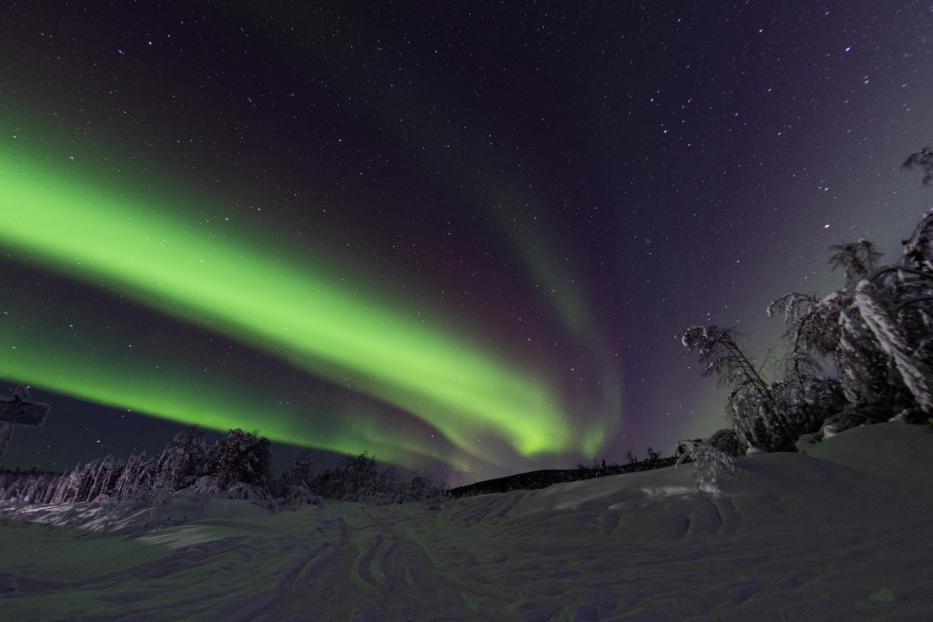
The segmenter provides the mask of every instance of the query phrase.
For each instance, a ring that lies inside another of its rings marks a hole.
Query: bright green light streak
[[[152,205],[33,163],[0,146],[0,243],[25,254],[27,259],[133,297],[179,317],[226,332],[242,340],[270,349],[337,383],[353,383],[369,393],[425,419],[466,450],[478,430],[495,430],[523,455],[569,449],[573,436],[558,409],[557,401],[548,387],[483,354],[461,337],[431,329],[373,297],[330,282],[311,267],[292,265],[242,241],[211,235],[177,213],[158,212]]]
[[[237,427],[256,430],[272,440],[348,454],[357,454],[365,450],[383,460],[415,469],[428,458],[448,463],[462,472],[489,471],[491,466],[467,458],[454,448],[442,453],[435,444],[413,442],[411,431],[397,426],[386,426],[375,411],[351,406],[322,413],[319,405],[283,405],[276,390],[231,380],[229,371],[222,375],[208,374],[194,361],[176,360],[166,365],[163,357],[134,352],[130,357],[116,345],[140,341],[130,335],[111,335],[109,340],[102,339],[92,319],[85,320],[80,330],[71,332],[63,318],[53,318],[34,304],[6,300],[2,304],[3,314],[0,318],[0,376],[6,380],[41,387],[109,406],[221,431]],[[54,417],[69,417],[70,413],[55,409]],[[343,426],[346,411],[348,422]]]
[[[581,448],[586,457],[595,457],[612,433],[623,425],[621,373],[607,350],[582,281],[575,277],[569,260],[560,258],[555,245],[537,226],[523,215],[520,206],[523,202],[506,192],[500,192],[500,199],[497,203],[498,210],[493,215],[496,221],[508,234],[526,267],[555,312],[557,317],[573,336],[588,349],[590,356],[598,360],[592,365],[600,374],[599,389],[603,395],[595,399],[591,389],[583,395],[581,391],[574,403],[578,407],[599,401],[598,412],[591,414],[590,420],[581,436]]]

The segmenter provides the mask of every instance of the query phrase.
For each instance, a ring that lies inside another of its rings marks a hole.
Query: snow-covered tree
[[[117,498],[127,498],[147,493],[152,490],[155,480],[156,466],[152,459],[144,452],[140,454],[132,454],[127,460],[119,477],[113,487],[113,496]]]
[[[99,498],[107,498],[112,495],[114,487],[120,476],[125,465],[110,455],[107,455],[104,459],[96,462],[96,470],[93,476],[92,486],[86,496],[86,500],[92,501]]]
[[[447,496],[446,488],[435,485],[426,474],[416,474],[411,480],[403,481],[394,468],[379,465],[375,459],[365,452],[357,456],[346,457],[334,468],[325,471],[315,478],[312,485],[313,491],[324,498],[378,504],[386,504],[416,501],[429,501],[434,502]]]
[[[193,484],[198,477],[208,474],[211,469],[208,446],[202,432],[196,429],[190,431],[177,434],[164,449],[157,463],[155,477],[153,483],[154,487],[170,491],[183,489]]]
[[[696,354],[706,376],[716,375],[720,384],[730,388],[727,406],[733,428],[742,447],[755,447],[768,451],[793,450],[792,434],[775,395],[751,360],[738,345],[734,330],[715,326],[691,326],[679,337],[689,352]]]
[[[844,287],[824,297],[796,292],[779,297],[768,306],[768,315],[781,314],[787,325],[784,379],[768,384],[736,343],[733,331],[714,326],[693,326],[682,335],[684,347],[698,355],[705,375],[715,375],[732,390],[728,402],[738,440],[742,444],[768,450],[785,448],[801,435],[820,429],[838,431],[858,424],[885,421],[897,415],[908,421],[922,421],[933,415],[933,214],[926,215],[905,243],[900,263],[879,268],[880,253],[867,239],[831,246],[830,267],[844,271]],[[933,150],[927,148],[909,157],[904,166],[923,170],[925,184],[933,183]]]
[[[269,485],[271,479],[269,441],[255,433],[247,433],[240,429],[232,429],[224,437],[215,444],[210,453],[212,466],[212,474],[218,476],[222,486],[227,487],[236,483],[241,483],[264,487]]]
[[[882,267],[856,286],[855,305],[874,342],[883,353],[890,371],[889,376],[893,385],[905,387],[910,394],[908,399],[900,398],[898,406],[907,410],[916,409],[928,416],[933,415],[933,214],[928,214],[916,227],[911,238],[905,241],[901,262],[895,265]]]

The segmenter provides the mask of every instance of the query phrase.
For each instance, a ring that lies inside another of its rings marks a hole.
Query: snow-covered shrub
[[[438,505],[448,498],[448,494],[445,486],[438,486],[427,474],[417,474],[406,484],[404,484],[397,497],[397,502],[423,502],[433,507]]]
[[[408,482],[402,481],[394,468],[381,466],[365,452],[357,456],[344,458],[335,468],[325,471],[316,477],[312,483],[311,490],[316,494],[328,499],[378,504],[388,504],[421,501],[436,503],[438,498],[446,498],[446,491],[442,488],[434,485],[426,475],[416,475]]]
[[[262,504],[268,504],[271,500],[271,496],[266,488],[259,486],[242,482],[236,482],[227,488],[224,494],[227,498],[244,500]]]
[[[770,386],[779,406],[780,415],[785,425],[785,435],[796,443],[801,436],[814,433],[820,430],[827,418],[839,413],[846,405],[844,393],[840,382],[836,379],[823,377],[808,377],[799,382],[795,379],[773,383]]]
[[[107,507],[108,515],[115,519],[123,519],[145,509],[151,509],[161,507],[167,504],[172,493],[162,489],[138,489],[122,497],[111,497],[104,503]]]
[[[294,508],[304,505],[320,505],[321,497],[313,491],[314,477],[312,471],[313,461],[310,452],[304,451],[299,455],[291,469],[280,474],[272,483],[270,487],[272,494],[278,500],[279,505]]]
[[[829,438],[834,435],[846,430],[863,425],[876,422],[870,414],[864,410],[850,404],[845,407],[842,411],[826,419],[821,429],[821,434],[823,438]]]
[[[736,457],[744,455],[745,449],[740,443],[734,430],[728,429],[722,429],[712,434],[708,441],[711,446],[730,456]]]
[[[210,495],[219,496],[223,494],[225,489],[221,478],[216,474],[200,476],[192,485],[180,491],[182,494],[191,495]]]
[[[697,490],[705,492],[718,493],[718,489],[716,485],[718,479],[723,473],[734,474],[736,469],[735,458],[706,442],[692,444],[680,457],[674,467],[676,467],[685,462],[690,462],[697,481]]]
[[[322,497],[339,500],[384,503],[391,502],[397,487],[394,470],[380,468],[373,457],[364,452],[358,456],[345,458],[334,468],[325,471],[314,480],[313,490]]]

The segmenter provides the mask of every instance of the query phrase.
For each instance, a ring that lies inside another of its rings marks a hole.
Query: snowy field
[[[416,503],[382,508],[335,502],[272,514],[246,502],[217,499],[176,498],[169,504],[115,524],[91,507],[0,508],[0,620],[172,620],[642,620],[933,621],[933,432],[929,427],[893,423],[853,429],[806,449],[807,454],[763,454],[740,459],[738,475],[722,479],[718,496],[695,492],[691,469],[685,466],[556,485],[542,490],[485,495],[452,501],[434,512]],[[176,526],[146,530],[153,521]]]

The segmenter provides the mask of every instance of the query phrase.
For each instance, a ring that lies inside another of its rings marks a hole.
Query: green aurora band
[[[366,450],[390,462],[410,467],[420,464],[425,456],[450,463],[450,457],[409,449],[401,452],[404,437],[394,438],[391,426],[382,426],[373,418],[362,419],[357,411],[353,413],[353,430],[317,425],[313,419],[279,408],[271,408],[268,402],[231,387],[223,387],[222,391],[212,390],[212,383],[200,380],[195,387],[191,376],[197,377],[197,370],[192,370],[190,375],[177,370],[175,374],[158,377],[151,373],[142,373],[105,359],[89,366],[87,358],[62,351],[54,354],[55,364],[47,363],[48,349],[38,356],[30,343],[23,343],[12,352],[7,348],[0,353],[0,373],[6,378],[25,383],[32,383],[40,377],[42,386],[73,396],[113,407],[122,408],[182,423],[195,423],[206,428],[222,430],[245,426],[247,421],[259,427],[261,434],[273,440],[351,454]],[[10,343],[11,331],[0,331],[0,335],[6,343]],[[454,467],[465,471],[466,462],[458,461]]]
[[[206,371],[212,361],[201,356],[181,358],[171,355],[185,337],[137,347],[129,355],[125,344],[145,342],[142,333],[118,329],[94,320],[102,315],[101,306],[90,299],[72,305],[66,310],[54,311],[44,308],[38,293],[22,290],[15,300],[4,300],[0,320],[0,376],[11,381],[41,386],[86,400],[182,423],[195,423],[206,428],[223,431],[236,427],[256,428],[271,440],[354,455],[367,451],[383,460],[411,468],[422,466],[427,459],[446,463],[455,471],[465,474],[497,472],[495,466],[469,457],[457,447],[417,442],[417,431],[397,420],[390,426],[372,408],[349,403],[326,407],[314,401],[303,403],[293,387],[240,382],[250,371],[227,365],[222,373]],[[73,316],[82,318],[80,330],[73,330],[68,323]]]
[[[586,430],[582,432],[581,451],[588,458],[595,458],[609,436],[617,431],[623,424],[621,373],[607,350],[592,308],[587,304],[588,298],[585,293],[572,291],[584,289],[583,281],[575,276],[566,258],[563,262],[555,251],[557,247],[537,224],[529,221],[522,208],[527,208],[529,202],[520,200],[517,195],[502,191],[491,212],[491,218],[507,235],[535,283],[539,295],[545,297],[556,316],[576,341],[586,347],[592,369],[599,375],[598,387],[576,385],[574,398],[569,398],[570,404],[587,405],[594,402],[594,394],[600,394],[596,412],[586,418]]]
[[[169,314],[212,329],[270,351],[331,382],[354,386],[427,421],[463,450],[481,456],[483,449],[474,442],[481,434],[498,434],[523,457],[574,449],[579,440],[560,410],[559,402],[549,387],[477,348],[451,330],[432,329],[382,300],[329,280],[309,267],[282,259],[247,242],[202,231],[180,209],[169,212],[155,200],[147,201],[28,159],[20,152],[0,146],[0,244],[19,254],[20,258],[133,298]],[[92,396],[93,390],[72,385],[68,390],[96,400],[133,406],[110,395]],[[197,414],[175,409],[179,416],[207,425]],[[164,408],[153,402],[140,410],[163,412]],[[15,371],[16,359],[3,362],[6,372]],[[29,381],[42,385],[43,377],[30,377]],[[97,381],[87,378],[89,388]]]

